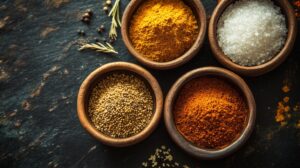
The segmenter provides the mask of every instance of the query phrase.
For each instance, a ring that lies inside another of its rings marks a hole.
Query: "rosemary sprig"
[[[103,44],[99,42],[98,43],[82,44],[83,45],[79,48],[79,52],[80,51],[88,49],[95,50],[96,52],[109,53],[118,54],[118,53],[114,48],[113,46],[108,43],[106,43],[106,45]]]
[[[119,25],[121,28],[120,13],[120,1],[122,0],[116,0],[108,16],[111,16],[112,18],[111,26],[109,34],[109,38],[115,40],[116,40],[117,36],[117,29]]]

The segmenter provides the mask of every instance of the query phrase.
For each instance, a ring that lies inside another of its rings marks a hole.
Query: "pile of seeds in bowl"
[[[153,98],[148,86],[144,81],[135,75],[127,73],[113,72],[100,80],[92,90],[88,106],[88,112],[92,122],[97,129],[102,133],[110,137],[117,138],[126,138],[137,134],[140,132],[149,124],[152,117],[154,106],[153,102]]]
[[[193,13],[191,9],[181,0],[147,0],[141,4],[141,5],[133,16],[129,29],[129,36],[132,44],[136,51],[141,54],[147,59],[158,62],[166,62],[171,61],[183,55],[186,51],[190,49],[194,43],[197,37],[199,31],[199,27],[196,18]]]
[[[249,111],[245,99],[237,89],[225,80],[213,77],[200,77],[187,82],[180,91],[174,106],[174,116],[175,124],[178,130],[183,136],[186,139],[198,147],[208,149],[221,149],[229,145],[237,139],[239,138],[246,124]]]
[[[285,43],[287,35],[287,28],[285,16],[281,12],[280,7],[276,6],[271,0],[240,0],[229,6],[220,18],[217,28],[217,34],[218,42],[224,53],[226,55],[234,62],[243,66],[256,66],[265,63],[270,60],[280,52]]]

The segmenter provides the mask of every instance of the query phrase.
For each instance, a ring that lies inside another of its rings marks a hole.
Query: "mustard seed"
[[[89,101],[88,110],[91,120],[96,128],[101,132],[108,136],[115,138],[124,138],[132,136],[137,134],[143,130],[149,123],[151,119],[153,112],[153,100],[152,95],[148,87],[145,82],[136,76],[136,75],[118,72],[114,72],[101,79],[92,90],[92,92]]]

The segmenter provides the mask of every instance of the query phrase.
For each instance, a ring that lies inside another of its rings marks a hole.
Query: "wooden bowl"
[[[150,60],[146,58],[141,54],[137,52],[133,46],[129,37],[129,29],[132,16],[133,16],[138,8],[144,1],[145,0],[131,0],[126,9],[123,15],[122,22],[122,27],[121,29],[123,40],[130,53],[140,62],[146,66],[151,68],[156,69],[162,70],[175,68],[181,65],[182,65],[190,60],[197,54],[201,47],[205,38],[207,24],[206,17],[206,13],[201,1],[197,0],[184,0],[184,1],[192,10],[194,14],[195,15],[199,25],[199,32],[197,37],[194,43],[191,47],[186,53],[174,60],[167,62],[158,62]]]
[[[288,31],[287,39],[285,44],[281,50],[274,58],[267,62],[263,64],[256,66],[252,66],[248,67],[239,65],[231,61],[223,52],[221,48],[218,43],[217,36],[217,26],[219,19],[228,6],[232,4],[236,0],[222,0],[217,6],[214,11],[212,15],[210,20],[208,32],[208,36],[212,51],[215,57],[221,64],[235,72],[243,75],[250,76],[258,76],[266,73],[271,71],[280,65],[287,57],[292,50],[294,44],[296,39],[297,31],[297,21],[295,16],[294,11],[288,0],[274,0],[275,4],[281,8],[282,13],[286,16]]]
[[[163,95],[159,84],[157,81],[148,71],[141,67],[130,63],[120,62],[116,62],[114,63],[110,63],[102,66],[91,73],[84,81],[81,86],[79,90],[77,101],[77,110],[79,119],[82,125],[87,131],[89,133],[98,140],[107,145],[117,147],[123,147],[132,145],[137,143],[143,140],[149,136],[154,130],[157,126],[160,120],[162,112],[163,104]],[[149,87],[152,92],[152,95],[154,99],[154,109],[152,118],[148,126],[144,130],[137,134],[133,136],[126,138],[112,138],[103,134],[95,128],[89,117],[87,109],[90,94],[92,89],[99,79],[108,73],[112,72],[114,71],[131,73],[140,77],[147,83]]]
[[[171,88],[166,98],[165,103],[164,118],[167,130],[174,142],[185,151],[189,154],[197,158],[202,159],[209,159],[207,160],[222,158],[227,156],[231,154],[241,147],[245,143],[249,137],[253,130],[255,125],[256,111],[256,104],[253,95],[251,91],[247,85],[244,80],[234,73],[222,68],[214,67],[206,67],[190,71],[178,79],[175,83]],[[249,110],[248,118],[247,119],[247,123],[239,138],[232,143],[228,146],[222,149],[203,149],[198,147],[194,145],[183,137],[176,127],[173,116],[173,106],[176,101],[178,94],[183,86],[188,82],[195,78],[202,77],[204,76],[213,76],[218,77],[224,79],[238,88],[244,97],[247,103]]]

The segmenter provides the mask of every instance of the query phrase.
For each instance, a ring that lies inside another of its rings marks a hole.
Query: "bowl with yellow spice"
[[[147,138],[154,130],[157,126],[161,118],[163,103],[163,95],[157,80],[147,71],[141,67],[130,63],[120,62],[115,62],[104,65],[92,72],[83,82],[79,90],[77,101],[77,108],[78,116],[82,126],[94,137],[98,140],[107,145],[117,147],[123,147],[133,145]]]
[[[129,51],[138,61],[147,66],[156,69],[171,69],[179,66],[187,62],[197,54],[203,43],[205,36],[207,24],[206,21],[206,12],[200,0],[166,0],[162,1],[158,0],[131,0],[124,13],[122,20],[122,36],[125,44]]]
[[[222,68],[214,67],[206,67],[194,70],[187,73],[177,80],[170,90],[165,100],[165,106],[164,117],[167,130],[175,143],[185,151],[193,156],[202,159],[217,159],[225,157],[231,154],[241,147],[246,142],[255,126],[256,110],[256,104],[252,92],[243,79],[234,73]]]

